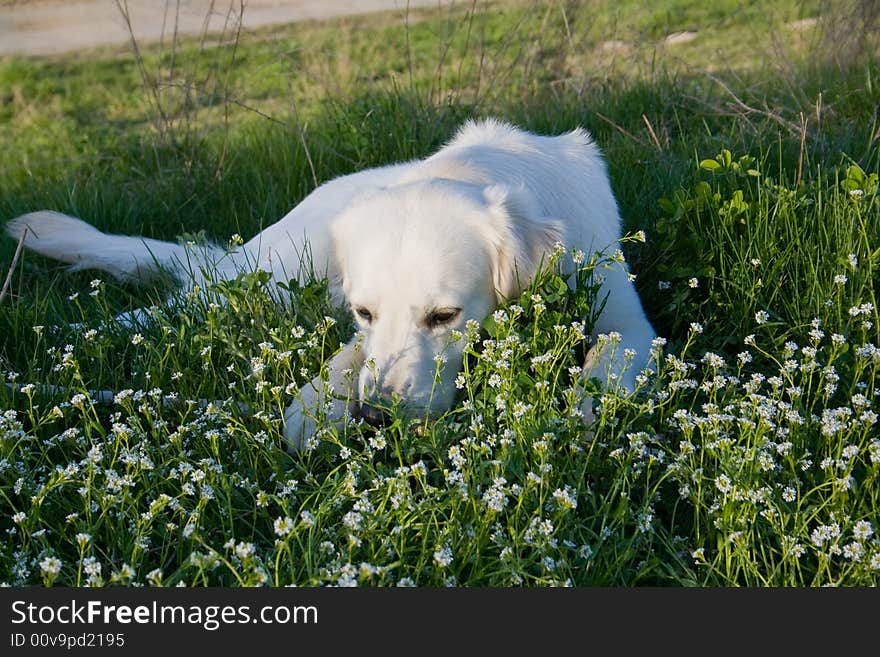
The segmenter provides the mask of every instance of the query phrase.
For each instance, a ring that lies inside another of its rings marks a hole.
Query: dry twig
[[[15,270],[22,251],[28,229],[26,226],[19,240],[8,272],[1,291],[0,292],[0,303],[2,303],[8,293],[9,288],[11,284],[12,277]]]

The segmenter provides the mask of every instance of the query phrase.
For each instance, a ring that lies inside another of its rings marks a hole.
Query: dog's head
[[[398,402],[401,413],[413,418],[448,411],[455,396],[455,379],[462,366],[464,340],[452,340],[452,330],[463,331],[469,319],[481,321],[493,311],[500,300],[518,296],[562,235],[562,223],[542,216],[540,210],[527,193],[498,186],[484,187],[444,179],[385,188],[357,201],[334,222],[332,233],[342,290],[362,333],[365,364],[361,371],[358,386],[362,416],[374,424],[381,420],[380,410]]]

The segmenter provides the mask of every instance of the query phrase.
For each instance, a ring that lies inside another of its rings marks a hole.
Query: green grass
[[[397,421],[376,435],[357,426],[321,428],[311,450],[292,458],[282,450],[279,413],[353,329],[345,311],[331,307],[322,281],[293,289],[295,312],[274,307],[258,274],[211,287],[206,296],[184,299],[136,336],[99,323],[126,309],[160,302],[167,288],[136,290],[26,254],[12,275],[11,295],[0,305],[0,377],[19,388],[0,387],[0,581],[12,584],[271,584],[855,586],[880,584],[880,435],[876,420],[880,333],[877,303],[880,232],[876,48],[843,62],[859,32],[845,11],[797,32],[786,25],[818,14],[819,2],[711,3],[671,0],[660,3],[493,3],[398,17],[375,16],[257,31],[241,39],[184,40],[172,53],[142,44],[140,64],[126,50],[108,49],[57,58],[0,58],[0,218],[47,207],[84,217],[102,229],[169,239],[199,232],[224,243],[237,233],[247,238],[279,218],[321,181],[359,168],[426,155],[444,142],[465,117],[494,114],[547,134],[582,125],[592,132],[605,154],[627,229],[647,235],[621,244],[660,341],[633,397],[593,381],[599,419],[588,434],[575,412],[583,392],[573,384],[595,300],[589,278],[597,268],[616,266],[610,253],[586,260],[579,289],[567,290],[551,266],[524,295],[467,336],[468,356],[453,411],[433,423]],[[0,272],[8,271],[15,244],[0,242]],[[668,45],[666,35],[696,31],[692,41]],[[118,393],[108,405],[90,390]],[[75,332],[69,322],[84,322],[95,329]]]

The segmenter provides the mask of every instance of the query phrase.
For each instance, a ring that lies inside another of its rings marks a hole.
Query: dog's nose
[[[362,403],[360,407],[360,415],[366,423],[373,427],[378,428],[386,426],[389,422],[389,416],[385,411],[369,404]]]

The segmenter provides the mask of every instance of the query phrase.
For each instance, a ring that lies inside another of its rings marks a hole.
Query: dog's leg
[[[156,321],[156,317],[152,309],[148,308],[136,308],[136,309],[116,315],[113,321],[121,327],[127,330],[131,330],[141,328],[150,325]]]
[[[356,336],[339,352],[327,362],[327,374],[326,378],[319,375],[300,389],[298,396],[285,411],[283,433],[289,452],[297,452],[308,446],[311,439],[315,436],[319,420],[340,427],[352,413],[352,406],[357,403],[357,384],[359,372],[364,362],[364,355],[359,338]]]
[[[605,387],[626,394],[631,393],[635,388],[637,376],[648,362],[653,340],[657,335],[645,314],[633,283],[629,280],[624,270],[609,273],[602,294],[610,291],[607,303],[593,329],[595,343],[586,355],[582,375],[582,381],[596,377]],[[580,408],[585,424],[592,424],[595,419],[592,397],[586,397],[582,402]]]

